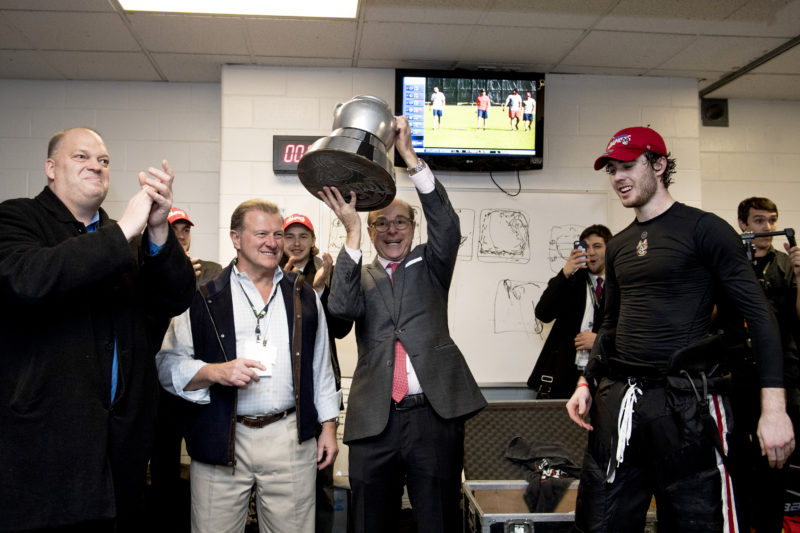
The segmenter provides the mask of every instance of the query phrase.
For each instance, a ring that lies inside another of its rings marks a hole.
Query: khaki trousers
[[[315,517],[316,441],[312,438],[301,444],[297,442],[296,415],[292,414],[263,428],[249,428],[237,422],[235,440],[236,467],[212,465],[192,460],[190,471],[193,533],[240,533],[244,531],[251,488],[255,486],[260,533],[314,533]]]

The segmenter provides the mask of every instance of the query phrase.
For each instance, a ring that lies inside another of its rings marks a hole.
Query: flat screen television
[[[412,141],[416,152],[433,170],[454,171],[477,171],[484,172],[541,169],[543,165],[543,131],[545,76],[541,73],[454,70],[450,71],[398,69],[396,73],[395,112],[407,116],[411,127]]]

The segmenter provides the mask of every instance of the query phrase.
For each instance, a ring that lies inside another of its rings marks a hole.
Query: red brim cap
[[[667,157],[668,152],[663,138],[654,130],[644,127],[631,127],[619,131],[612,137],[607,146],[605,153],[594,162],[594,170],[601,170],[606,166],[609,160],[630,161],[634,160],[645,152],[653,152]]]
[[[303,215],[299,214],[294,214],[289,216],[284,219],[283,228],[285,231],[291,224],[300,224],[309,229],[314,235],[314,229],[312,224],[308,218]]]
[[[195,224],[189,219],[188,213],[184,210],[173,206],[170,210],[168,217],[168,222],[171,224],[181,220],[185,220],[191,227]]]

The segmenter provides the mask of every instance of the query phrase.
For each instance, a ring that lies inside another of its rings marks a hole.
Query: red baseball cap
[[[631,127],[619,131],[612,137],[607,146],[605,153],[594,162],[594,170],[600,170],[605,167],[609,160],[631,161],[637,158],[644,152],[653,152],[664,156],[668,154],[664,140],[655,130],[645,127]]]
[[[314,228],[310,220],[306,216],[299,214],[292,214],[284,219],[283,228],[285,231],[291,224],[300,224],[304,226],[308,229],[314,234]]]
[[[168,217],[168,221],[171,225],[177,221],[184,220],[191,226],[195,225],[190,219],[186,211],[177,207],[171,207]]]

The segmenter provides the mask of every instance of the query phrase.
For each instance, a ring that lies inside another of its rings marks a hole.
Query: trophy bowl
[[[394,166],[388,154],[394,143],[395,129],[395,120],[388,105],[382,100],[373,96],[361,95],[338,105],[334,111],[333,130],[330,135],[315,142],[298,163],[298,176],[304,187],[315,196],[324,186],[336,187],[348,203],[352,194],[356,194],[356,210],[369,211],[383,208],[391,203],[396,193]]]

